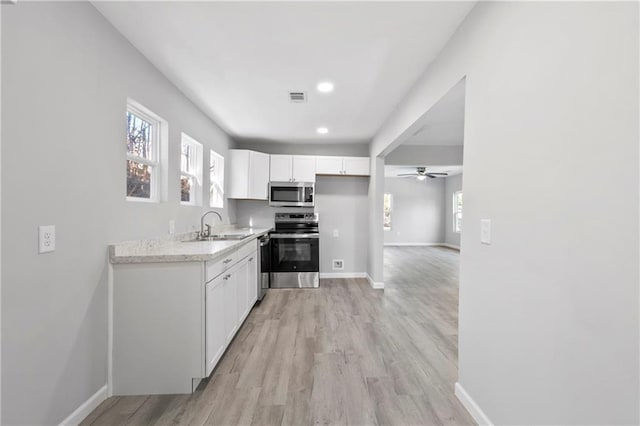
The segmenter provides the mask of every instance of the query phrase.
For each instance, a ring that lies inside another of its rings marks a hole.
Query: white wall
[[[384,192],[392,194],[392,226],[390,230],[384,232],[384,244],[410,244],[441,243],[445,242],[445,179],[427,179],[421,182],[414,178],[385,178],[385,185]]]
[[[423,165],[436,166],[440,165],[444,166],[461,165],[463,160],[463,146],[428,146],[402,145],[393,150],[390,154],[385,157],[385,165]]]
[[[175,219],[178,232],[198,223],[199,215],[206,209],[179,206],[179,155],[180,131],[184,131],[204,144],[207,155],[210,146],[224,155],[230,142],[228,137],[190,102],[116,32],[89,3],[41,2],[21,2],[12,6],[2,5],[2,255],[2,424],[58,424],[107,382],[107,243],[167,234],[169,219]],[[169,122],[170,152],[170,200],[161,204],[126,202],[125,197],[125,109],[128,96],[147,106]],[[37,226],[56,224],[57,250],[53,253],[37,255]],[[233,219],[232,208],[223,213]]]
[[[366,254],[368,226],[368,191],[369,179],[362,177],[346,177],[318,176],[315,189],[316,201],[315,208],[290,208],[282,207],[278,208],[270,207],[266,201],[244,200],[237,200],[237,224],[270,227],[274,227],[274,216],[276,212],[307,211],[315,211],[319,213],[320,227],[320,273],[366,273]],[[344,259],[344,270],[332,270],[332,259]],[[333,230],[338,230],[339,237],[333,237]]]
[[[447,244],[459,247],[460,245],[460,234],[453,231],[453,194],[457,191],[462,190],[463,175],[461,174],[444,178],[445,186],[445,196],[444,200],[445,212],[445,237],[444,242]],[[463,222],[464,220],[464,208],[463,210]]]
[[[639,424],[638,312],[638,4],[594,2],[480,2],[373,140],[371,155],[384,155],[414,132],[414,123],[466,74],[464,175],[465,206],[461,258],[459,331],[459,382],[490,420],[497,424]],[[480,219],[492,219],[492,245],[479,244]],[[370,253],[379,250],[381,227],[371,226]],[[373,193],[373,209],[382,208],[382,201]]]

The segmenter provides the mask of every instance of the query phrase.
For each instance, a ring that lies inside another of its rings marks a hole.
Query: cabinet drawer
[[[256,239],[255,239],[250,242],[244,245],[237,250],[237,253],[236,260],[240,260],[248,256],[256,251],[257,249],[258,240]]]
[[[205,279],[207,283],[232,266],[238,259],[237,254],[237,250],[229,253],[223,257],[215,261],[207,261],[205,264],[206,270]]]

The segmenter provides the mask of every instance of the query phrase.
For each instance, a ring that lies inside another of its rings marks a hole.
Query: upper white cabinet
[[[323,175],[343,175],[366,176],[370,174],[370,166],[368,157],[344,157],[324,156],[316,158],[316,174]]]
[[[310,156],[282,155],[270,155],[270,180],[274,182],[315,182],[316,157]]]
[[[230,172],[231,176],[229,193],[228,197],[234,199],[249,199],[268,200],[269,167],[269,155],[263,153],[247,150],[239,150],[234,149],[229,150]]]

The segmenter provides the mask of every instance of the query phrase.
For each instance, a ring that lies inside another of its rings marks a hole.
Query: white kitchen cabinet
[[[315,182],[316,158],[312,156],[282,155],[271,155],[270,164],[270,180],[273,182]]]
[[[229,151],[230,176],[229,191],[229,198],[236,199],[249,199],[268,200],[268,190],[270,158],[268,154],[247,150],[239,150],[233,149]]]
[[[368,176],[370,173],[370,159],[367,157],[344,157],[343,162],[343,166],[344,174],[347,175]]]
[[[210,375],[257,300],[257,240],[254,239],[211,260],[159,263],[113,264],[113,395],[167,394],[190,393],[195,390],[201,379]]]
[[[342,174],[343,168],[343,157],[324,156],[316,158],[316,174],[327,175],[337,175]]]
[[[225,285],[224,275],[222,275],[206,284],[206,313],[205,317],[206,343],[206,375],[209,376],[225,350],[227,337],[225,328],[224,283]]]
[[[258,274],[258,251],[249,256],[248,261],[249,265],[248,272],[248,292],[249,306],[248,311],[250,311],[253,306],[257,301],[258,295],[258,281],[259,279]]]
[[[237,291],[237,303],[238,317],[240,324],[245,319],[248,312],[248,283],[247,285],[248,277],[248,258],[244,258],[239,264],[237,271],[235,272],[235,276]]]
[[[339,175],[362,176],[368,176],[370,173],[369,157],[342,157],[324,156],[316,158],[316,174],[321,175]]]
[[[238,304],[237,277],[236,273],[238,268],[234,267],[222,276],[223,284],[224,324],[225,341],[226,345],[232,340],[239,327]]]
[[[275,182],[290,182],[292,178],[292,156],[288,155],[270,155],[270,181]]]

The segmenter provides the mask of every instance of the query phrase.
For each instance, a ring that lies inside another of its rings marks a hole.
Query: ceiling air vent
[[[289,96],[290,102],[297,103],[302,103],[306,102],[306,93],[304,92],[289,92]]]

